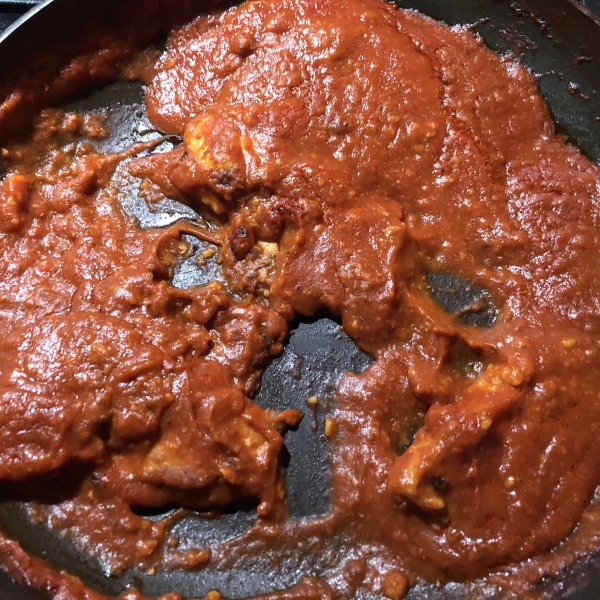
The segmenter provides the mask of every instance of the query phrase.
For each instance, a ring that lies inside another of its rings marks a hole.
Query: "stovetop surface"
[[[39,0],[5,0],[0,2],[0,33],[5,29],[35,4],[37,4]]]

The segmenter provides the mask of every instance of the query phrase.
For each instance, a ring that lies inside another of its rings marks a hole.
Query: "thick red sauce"
[[[88,551],[112,548],[106,560],[113,569],[161,563],[198,568],[214,558],[206,547],[181,555],[169,535],[170,521],[150,525],[129,509],[173,504],[190,509],[220,509],[238,500],[256,501],[260,520],[243,538],[228,543],[225,556],[241,555],[250,540],[276,549],[293,539],[307,542],[342,534],[357,551],[328,581],[306,581],[291,594],[299,598],[352,597],[362,588],[397,599],[418,582],[464,581],[467,595],[490,585],[509,593],[524,594],[545,575],[556,573],[594,546],[599,529],[591,500],[600,478],[599,324],[600,170],[557,136],[531,75],[519,65],[490,53],[472,33],[445,27],[415,13],[399,11],[376,0],[258,0],[194,22],[172,34],[166,51],[148,71],[147,110],[156,128],[185,140],[175,151],[140,158],[141,146],[120,155],[100,155],[84,140],[102,135],[101,123],[70,114],[44,111],[30,140],[4,150],[9,169],[0,190],[0,326],[5,333],[0,341],[0,478],[21,494],[52,484],[52,476],[83,464],[81,492],[53,508],[31,508],[39,517],[86,540]],[[362,374],[347,373],[339,384],[326,432],[332,446],[333,506],[328,516],[299,523],[287,517],[278,457],[285,429],[299,423],[300,413],[262,410],[252,402],[264,366],[283,349],[293,317],[327,310],[374,363]],[[474,327],[443,311],[431,296],[426,277],[428,272],[453,274],[485,288],[497,312],[493,327]],[[146,195],[186,201],[204,217],[200,222],[144,231],[120,209],[122,182],[134,178]],[[189,251],[182,234],[193,234],[217,247],[220,281],[183,291],[169,285],[175,263]],[[84,589],[41,570],[6,540],[4,563],[34,583],[79,599]]]

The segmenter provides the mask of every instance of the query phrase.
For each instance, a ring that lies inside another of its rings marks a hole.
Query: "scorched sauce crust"
[[[239,500],[258,501],[259,520],[244,536],[220,549],[219,560],[232,565],[250,541],[273,549],[304,546],[306,552],[320,552],[327,536],[343,535],[353,551],[321,581],[305,581],[292,594],[299,598],[352,597],[361,587],[397,599],[418,582],[464,581],[467,596],[489,584],[508,593],[535,593],[535,584],[594,547],[598,529],[592,497],[599,480],[600,376],[598,353],[600,170],[557,136],[530,74],[512,61],[492,54],[469,32],[444,27],[416,13],[399,11],[375,0],[257,0],[192,23],[171,35],[166,51],[152,67],[146,102],[151,120],[162,132],[184,136],[182,146],[152,155],[141,145],[119,155],[99,155],[86,140],[103,135],[102,125],[91,118],[45,110],[30,141],[4,150],[9,170],[0,189],[1,310],[0,409],[4,425],[0,445],[0,478],[19,494],[32,494],[75,465],[81,470],[81,491],[53,507],[34,506],[31,512],[82,539],[116,571],[137,563],[147,568],[159,563],[198,568],[213,558],[209,547],[181,554],[169,534],[170,521],[152,524],[132,513],[130,507],[178,506],[213,511]],[[339,383],[328,435],[332,444],[333,506],[329,516],[300,522],[287,518],[278,458],[284,432],[302,418],[296,411],[265,411],[251,402],[264,366],[282,350],[293,315],[311,315],[328,310],[374,362],[363,374],[348,373]],[[492,328],[470,327],[437,306],[427,289],[426,272],[453,273],[486,288],[499,312]],[[189,203],[204,219],[143,231],[120,209],[121,177],[138,178],[140,189]],[[217,248],[220,281],[182,291],[168,284],[178,257],[188,253],[183,234],[196,236]],[[36,585],[82,598],[83,588],[48,571],[5,540],[6,567]],[[578,527],[567,543],[552,550]]]

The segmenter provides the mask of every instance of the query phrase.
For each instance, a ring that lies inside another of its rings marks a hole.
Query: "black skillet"
[[[558,129],[595,162],[600,163],[600,24],[571,0],[396,0],[399,7],[415,9],[450,24],[470,24],[497,52],[514,52],[539,78],[540,89],[550,106]],[[160,573],[152,577],[132,570],[117,578],[106,577],[99,563],[41,525],[29,525],[16,501],[0,501],[0,526],[30,552],[46,559],[53,567],[77,575],[89,586],[108,595],[117,595],[132,584],[149,597],[176,590],[189,598],[200,596],[217,587],[226,598],[236,599],[289,587],[306,575],[324,575],[339,558],[342,544],[338,539],[319,556],[299,558],[293,548],[282,554],[280,566],[275,568],[267,555],[256,554],[237,564],[235,570],[221,571],[209,567],[197,573],[179,571]],[[371,362],[332,321],[324,315],[297,323],[284,353],[267,368],[257,403],[276,408],[294,407],[305,411],[305,399],[312,395],[332,398],[336,379],[347,370],[360,371]],[[96,18],[109,23],[115,6],[127,0],[46,0],[0,38],[0,74],[24,67],[32,56],[70,38],[74,30]],[[299,519],[327,512],[330,491],[327,441],[322,433],[325,410],[305,419],[297,431],[287,433],[285,458],[288,499],[291,514]],[[110,110],[111,139],[103,143],[103,150],[120,149],[157,135],[145,117],[142,86],[134,84],[115,84],[73,101],[67,107],[81,111]],[[493,305],[477,313],[463,311],[478,298],[488,299],[485,291],[448,273],[431,273],[427,276],[432,295],[443,307],[473,326],[490,326],[494,319]],[[191,544],[216,543],[240,535],[256,518],[252,509],[240,509],[215,520],[190,513],[177,524],[179,537]],[[600,599],[600,552],[596,552],[557,579],[540,581],[540,586],[554,599]],[[150,213],[133,195],[123,208],[137,217],[144,228],[194,214],[189,209],[173,203],[165,205],[160,215]],[[214,275],[216,264],[198,270],[193,259],[180,264],[172,284],[184,287],[201,283]],[[5,600],[41,600],[49,597],[45,593],[22,588],[0,572],[0,599]],[[443,589],[417,588],[410,592],[408,599],[460,599],[465,590],[452,584]],[[199,253],[203,248],[199,242],[189,239]],[[160,519],[162,514],[147,514],[147,519]]]

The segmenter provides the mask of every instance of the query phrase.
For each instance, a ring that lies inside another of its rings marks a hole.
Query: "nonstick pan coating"
[[[599,165],[600,159],[600,25],[569,0],[397,0],[399,7],[415,9],[449,24],[470,24],[495,51],[515,53],[539,78],[540,90],[549,104],[558,130]],[[79,554],[70,543],[41,525],[29,525],[16,501],[0,501],[0,526],[32,553],[45,558],[54,567],[77,575],[89,586],[108,595],[117,595],[132,584],[151,596],[175,590],[192,599],[216,588],[227,598],[240,598],[284,588],[296,583],[302,576],[324,574],[340,550],[341,541],[337,540],[319,556],[300,559],[294,551],[284,558],[276,570],[266,556],[252,556],[233,571],[203,570],[197,573],[178,571],[160,573],[152,577],[132,570],[117,578],[107,577],[94,559]],[[282,355],[267,368],[257,403],[279,409],[294,407],[305,411],[307,396],[316,395],[334,401],[335,380],[346,371],[361,371],[371,362],[325,314],[295,324],[295,332]],[[50,0],[39,5],[16,29],[0,37],[0,73],[21,68],[33,56],[67,39],[78,26],[95,18],[110,22],[113,8],[126,0]],[[310,413],[297,431],[286,434],[286,479],[290,513],[299,518],[323,514],[328,508],[330,487],[327,442],[322,432],[326,408],[313,416],[319,425],[314,432]],[[110,108],[110,138],[102,144],[102,151],[117,150],[158,135],[145,117],[142,85],[118,83],[71,102],[68,106],[87,113]],[[256,516],[252,510],[242,507],[212,521],[192,514],[179,522],[180,536],[192,541],[223,540],[243,533]],[[547,581],[546,592],[557,598],[600,598],[600,553],[595,553],[555,581]],[[431,273],[427,276],[433,297],[448,311],[458,313],[476,299],[485,298],[487,292],[447,273]],[[47,598],[47,594],[22,588],[0,572],[0,597],[4,600],[36,600]],[[178,268],[173,285],[184,287],[200,284],[207,275],[193,268],[193,258]],[[451,584],[444,589],[414,588],[407,598],[459,599],[463,592]],[[161,215],[152,215],[134,200],[124,207],[146,227],[156,225]],[[483,311],[462,315],[469,324],[486,327],[493,323],[495,309],[490,303]],[[171,218],[193,214],[190,209],[174,204],[164,209]],[[199,253],[203,248],[200,243],[189,238]],[[147,518],[158,519],[161,514],[147,514]]]

